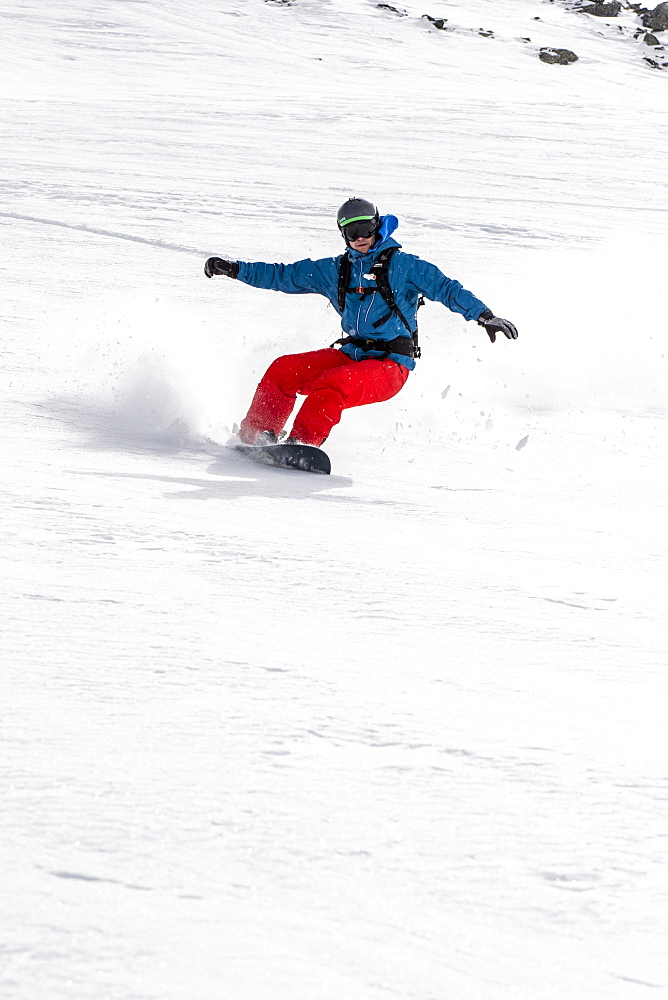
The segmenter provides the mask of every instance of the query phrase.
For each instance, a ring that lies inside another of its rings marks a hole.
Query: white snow
[[[405,18],[363,0],[80,1],[76,4],[4,1],[0,74],[2,556],[2,996],[10,1000],[446,1000],[584,1000],[668,996],[666,650],[666,303],[668,94],[666,74],[647,68],[630,9],[610,23],[537,0],[396,1]],[[420,314],[423,360],[395,401],[346,413],[326,446],[334,467],[330,478],[256,467],[222,447],[267,364],[278,354],[327,346],[338,334],[337,317],[322,298],[277,295],[201,273],[209,253],[270,262],[339,253],[335,209],[350,194],[370,197],[402,221],[397,237],[519,325],[520,340],[491,345],[478,327],[431,303]],[[547,66],[536,55],[543,45],[572,48],[581,58],[571,66]],[[452,31],[437,31],[423,15],[447,18]]]

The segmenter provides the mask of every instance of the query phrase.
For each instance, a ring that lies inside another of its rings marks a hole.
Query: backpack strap
[[[390,312],[373,324],[374,329],[380,327],[389,319],[394,311],[400,319],[411,336],[414,332],[396,303],[389,279],[389,264],[393,255],[399,248],[395,246],[382,251],[377,260],[370,269],[376,279],[376,287],[388,307]]]
[[[352,263],[346,251],[341,257],[339,266],[338,285],[338,302],[341,313],[345,310],[346,296],[351,276],[352,268]]]
[[[395,313],[406,328],[413,341],[414,351],[413,356],[419,359],[421,355],[418,339],[417,327],[412,331],[408,322],[396,303],[389,278],[389,264],[393,254],[400,248],[396,247],[390,247],[382,252],[370,270],[376,275],[377,289],[388,306],[389,312],[372,325],[375,329],[381,326]],[[424,304],[424,297],[420,296],[418,300],[418,308]]]
[[[365,339],[348,336],[344,336],[329,346],[333,347],[339,344],[345,346],[351,345],[365,352],[375,352],[382,353],[386,356],[394,353],[412,358],[418,356],[415,354],[416,346],[414,337],[401,336],[389,341],[385,340]]]

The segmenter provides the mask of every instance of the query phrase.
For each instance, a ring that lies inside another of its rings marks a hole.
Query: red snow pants
[[[398,393],[405,383],[409,373],[406,368],[388,359],[371,359],[355,362],[346,354],[336,349],[325,349],[280,357],[272,363],[258,385],[248,413],[241,423],[239,434],[244,443],[253,443],[257,435],[264,430],[272,430],[278,435],[291,414],[297,394],[307,396],[294,421],[290,435],[302,443],[319,446],[326,440],[333,426],[339,422],[343,409],[388,400]]]

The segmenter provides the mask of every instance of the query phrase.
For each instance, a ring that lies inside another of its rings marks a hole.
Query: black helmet
[[[380,224],[380,218],[377,208],[370,202],[361,198],[350,198],[339,209],[337,215],[338,226],[347,244],[361,237],[367,238],[373,235],[378,231]]]

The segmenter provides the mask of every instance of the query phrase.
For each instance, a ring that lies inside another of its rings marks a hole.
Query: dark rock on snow
[[[661,45],[660,41],[655,35],[647,32],[644,36],[643,40],[646,45],[652,46],[656,46]]]
[[[582,12],[601,17],[615,17],[620,13],[622,6],[621,2],[599,2],[580,8]]]
[[[577,55],[570,50],[559,48],[541,48],[539,54],[540,61],[550,64],[559,64],[564,65],[572,63],[578,60]]]
[[[659,31],[668,30],[668,2],[661,2],[654,10],[643,13],[642,20],[643,26],[653,31]]]
[[[387,10],[396,14],[400,16],[407,16],[406,13],[388,4],[384,3],[378,3],[376,8]]]
[[[434,25],[437,29],[441,30],[445,30],[445,27],[447,19],[443,18],[434,18],[429,15],[424,14],[422,18],[426,19]]]

